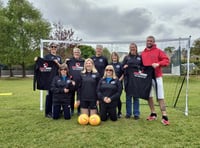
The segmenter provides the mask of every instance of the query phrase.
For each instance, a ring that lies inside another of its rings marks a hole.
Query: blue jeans
[[[132,114],[132,97],[134,101],[133,102],[133,115],[135,116],[139,116],[140,115],[139,106],[139,98],[135,98],[132,96],[130,96],[126,95],[126,114],[127,116],[131,116]]]

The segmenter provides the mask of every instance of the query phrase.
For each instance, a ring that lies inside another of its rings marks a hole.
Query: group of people
[[[156,98],[159,103],[162,116],[161,122],[165,125],[169,125],[164,98],[164,94],[162,74],[162,66],[169,66],[169,59],[165,53],[160,49],[156,47],[154,36],[148,36],[146,40],[146,47],[143,52],[139,55],[136,43],[130,43],[128,55],[124,57],[123,61],[119,63],[119,55],[115,52],[111,52],[111,63],[108,63],[108,59],[102,55],[103,49],[103,45],[97,45],[95,51],[96,54],[90,58],[85,59],[81,58],[81,51],[77,46],[73,50],[73,56],[61,64],[61,57],[56,56],[57,46],[54,42],[50,46],[50,53],[44,57],[44,59],[53,61],[59,66],[58,74],[53,79],[46,98],[45,113],[45,117],[51,117],[54,119],[59,119],[62,112],[65,119],[70,119],[74,112],[74,103],[76,99],[78,106],[78,114],[86,114],[90,116],[94,114],[99,114],[102,121],[106,121],[109,117],[113,122],[122,117],[122,103],[120,97],[123,89],[123,87],[126,95],[126,113],[125,118],[131,118],[132,116],[136,120],[140,119],[140,98],[147,99],[151,112],[147,119],[148,121],[157,120],[157,115],[154,106],[153,96],[152,92],[155,90]]]

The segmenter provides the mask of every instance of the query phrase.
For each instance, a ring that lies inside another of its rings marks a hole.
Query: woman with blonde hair
[[[117,116],[116,109],[118,102],[118,100],[121,94],[122,88],[121,82],[118,79],[115,73],[115,71],[112,65],[107,65],[105,69],[103,78],[100,80],[97,89],[98,97],[100,101],[100,108],[101,108],[100,112],[100,116],[102,121],[106,121],[108,119],[108,115],[112,121],[116,121],[117,120]]]
[[[90,58],[89,58],[85,60],[83,71],[81,72],[80,79],[80,84],[78,90],[78,99],[77,103],[80,104],[81,112],[81,114],[86,114],[90,116],[90,115],[98,113],[97,112],[97,106],[98,102],[97,91],[96,92],[97,87],[100,77],[100,76],[95,67],[94,64],[93,60]]]

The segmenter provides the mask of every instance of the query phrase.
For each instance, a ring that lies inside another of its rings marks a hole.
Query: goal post
[[[41,39],[40,42],[40,57],[43,58],[44,56],[44,46],[45,44],[54,42],[58,44],[64,43],[67,44],[87,45],[89,45],[95,48],[96,44],[101,44],[105,47],[111,52],[116,51],[114,52],[123,53],[128,53],[129,51],[129,46],[131,42],[135,42],[137,45],[140,53],[146,46],[146,42],[145,40],[141,40],[135,41],[134,40],[130,41],[71,41],[55,40]],[[186,79],[186,83],[185,102],[185,115],[188,116],[188,100],[189,94],[188,96],[189,90],[188,92],[189,86],[189,72],[190,54],[190,50],[191,36],[187,38],[183,38],[163,39],[157,39],[156,41],[157,47],[163,50],[167,47],[174,47],[174,50],[171,52],[176,52],[180,54],[182,48],[183,49],[184,48],[187,52],[187,64]],[[170,69],[170,75],[175,75],[180,76],[181,74],[180,70],[181,66],[181,63],[180,60],[178,66],[177,63],[175,64],[172,63]],[[43,92],[44,91],[40,90],[40,109],[42,112],[43,108]],[[180,55],[175,55],[178,56],[174,58],[180,58]]]

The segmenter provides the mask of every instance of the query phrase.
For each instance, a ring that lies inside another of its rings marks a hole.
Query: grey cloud
[[[169,37],[173,36],[173,29],[168,26],[166,25],[168,24],[159,23],[161,24],[157,24],[155,27],[155,28],[154,32],[159,36],[163,38],[171,38]]]
[[[188,26],[188,27],[197,28],[197,29],[200,28],[200,18],[195,18],[189,17],[191,18],[186,18],[182,20],[181,24]]]
[[[46,8],[46,12],[48,15],[48,20],[57,21],[61,21],[65,25],[69,25],[91,36],[97,37],[99,36],[103,37],[105,36],[110,38],[121,39],[125,38],[128,36],[134,35],[135,36],[140,35],[150,28],[154,22],[152,14],[147,9],[141,8],[135,8],[131,10],[121,13],[117,7],[109,7],[105,8],[99,7],[92,3],[87,1],[75,0],[60,0],[56,1],[52,1],[45,4]]]

